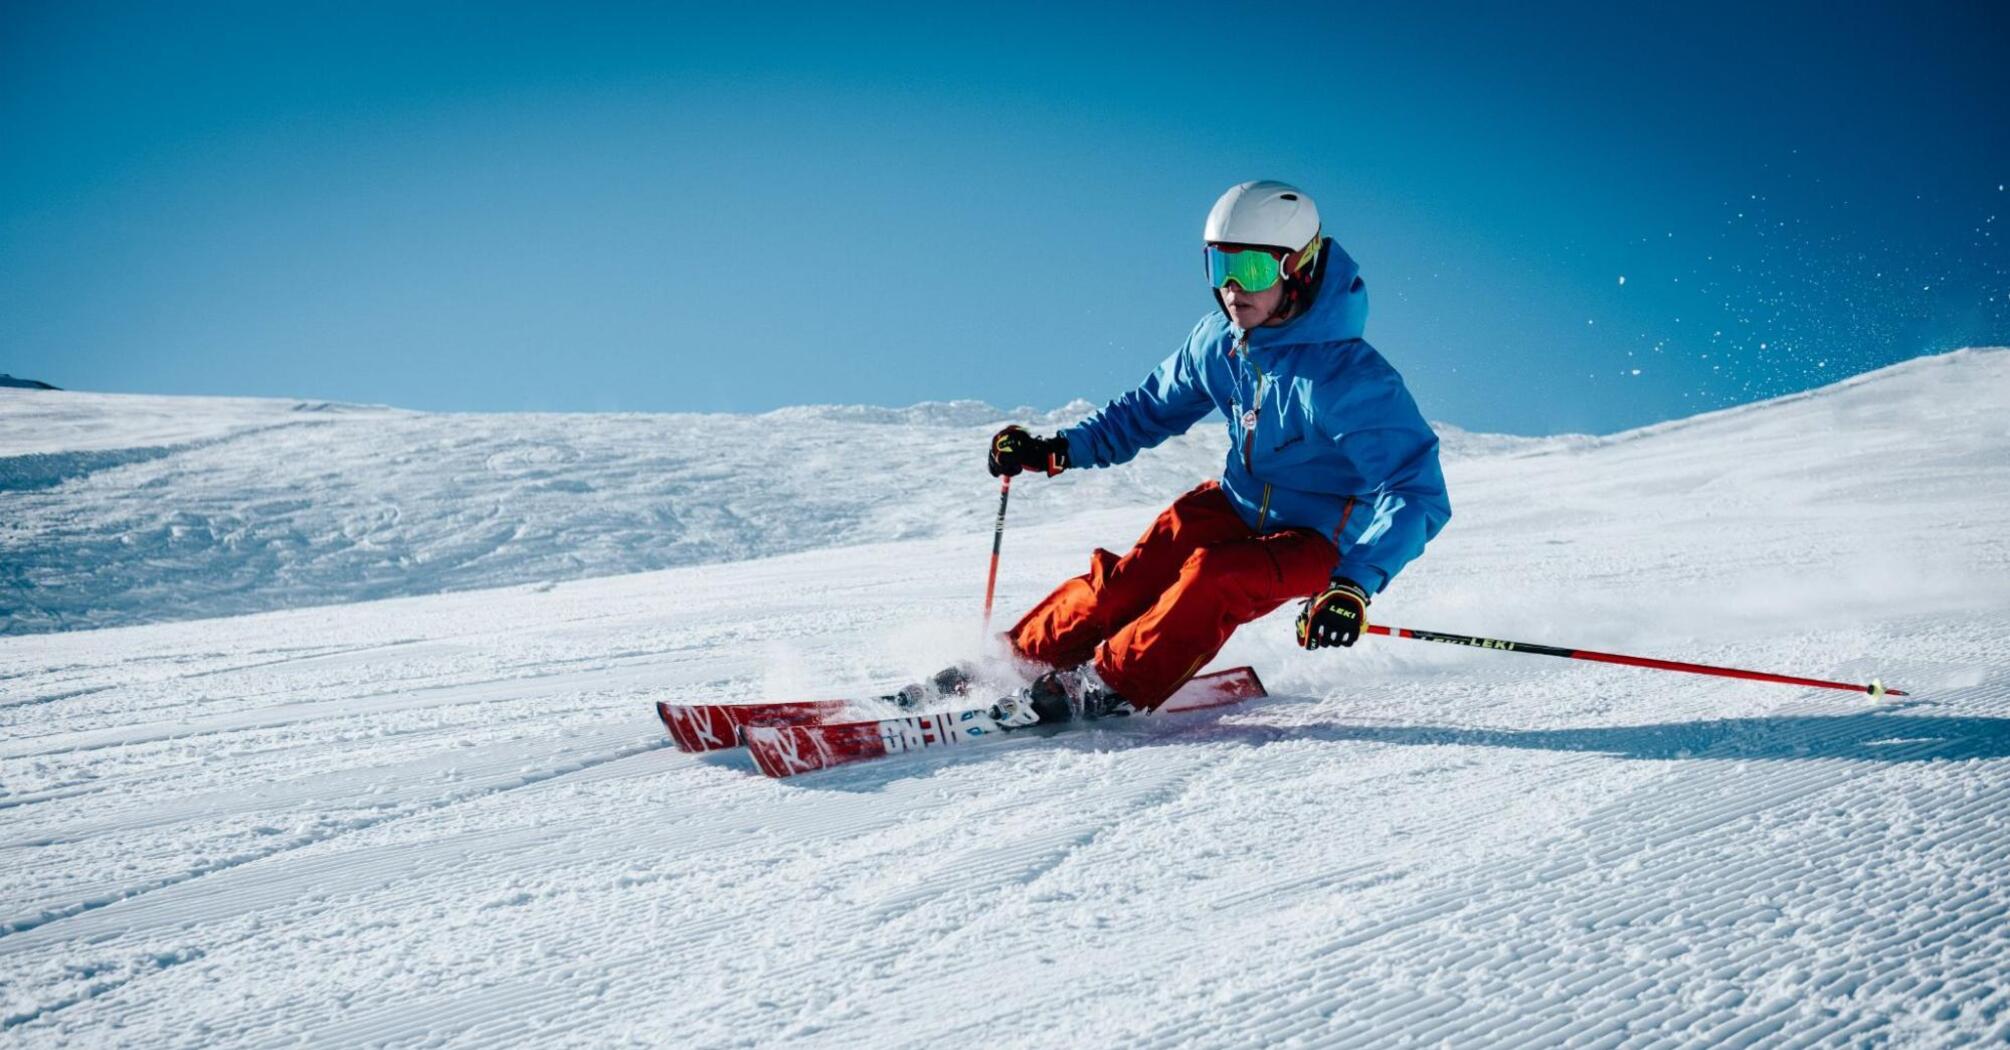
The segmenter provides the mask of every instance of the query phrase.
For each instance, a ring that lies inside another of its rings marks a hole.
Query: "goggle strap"
[[[1304,248],[1300,249],[1300,258],[1298,263],[1294,268],[1295,273],[1302,274],[1308,271],[1318,256],[1323,247],[1323,230],[1315,230],[1315,234],[1309,244]]]

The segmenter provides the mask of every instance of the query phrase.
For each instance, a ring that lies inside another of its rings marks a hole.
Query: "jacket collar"
[[[1365,284],[1360,278],[1358,265],[1335,240],[1327,238],[1322,251],[1325,256],[1319,288],[1308,310],[1284,325],[1275,327],[1258,327],[1246,332],[1229,322],[1229,334],[1252,351],[1272,350],[1297,345],[1332,343],[1360,339],[1364,332],[1368,305]]]

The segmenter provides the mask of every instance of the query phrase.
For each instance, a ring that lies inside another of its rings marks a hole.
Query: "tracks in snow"
[[[2,1042],[119,1036],[148,1045],[607,1042],[1058,1045],[1085,1038],[1141,1046],[1439,1042],[1596,1045],[1986,1038],[2004,1025],[2005,757],[1991,734],[2010,710],[2005,622],[1924,622],[1857,646],[1972,666],[1922,704],[1864,718],[1806,696],[1739,687],[1711,693],[1505,662],[1438,673],[1369,668],[1334,694],[903,759],[778,784],[752,774],[743,757],[670,754],[648,714],[650,688],[683,681],[711,695],[763,693],[761,645],[711,618],[666,631],[654,605],[626,613],[594,603],[590,629],[536,615],[520,632],[458,633],[361,651],[431,624],[317,637],[319,657],[301,634],[253,636],[148,673],[218,672],[46,704],[50,736],[7,741],[4,900],[24,928],[0,936]],[[819,624],[814,643],[836,667],[876,612]],[[173,689],[202,691],[181,721],[159,715]],[[813,602],[794,595],[760,622],[782,626]],[[56,692],[31,673],[9,683]]]

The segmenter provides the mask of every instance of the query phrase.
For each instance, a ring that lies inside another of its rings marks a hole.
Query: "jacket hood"
[[[1326,238],[1322,252],[1324,257],[1318,291],[1309,310],[1280,327],[1257,327],[1247,333],[1247,345],[1254,348],[1270,348],[1294,345],[1343,342],[1363,338],[1368,308],[1367,293],[1356,262],[1333,238]],[[1244,334],[1229,321],[1230,332]],[[1226,313],[1216,306],[1226,323]]]

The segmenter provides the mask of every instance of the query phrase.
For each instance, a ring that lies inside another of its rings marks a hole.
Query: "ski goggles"
[[[1211,287],[1223,289],[1231,280],[1246,292],[1262,292],[1276,285],[1283,277],[1284,253],[1273,249],[1251,248],[1232,248],[1209,244],[1203,249]]]

